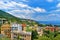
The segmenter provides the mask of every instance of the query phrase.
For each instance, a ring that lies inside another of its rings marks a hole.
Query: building
[[[32,28],[33,30],[37,30],[38,29],[38,25],[35,24]]]
[[[8,36],[6,37],[11,37],[11,29],[10,24],[3,24],[1,27],[1,34]]]
[[[31,40],[31,32],[26,32],[20,31],[22,32],[13,32],[12,35],[12,39],[10,40]]]
[[[0,27],[1,29],[0,33],[7,36],[8,37],[12,36],[11,35],[10,30],[10,24],[8,24],[8,21],[4,18],[0,18]]]
[[[26,31],[26,26],[27,26],[24,22],[22,25],[22,30],[25,31]]]
[[[12,33],[14,31],[20,31],[18,32],[22,31],[22,25],[17,23],[11,23],[11,29]]]
[[[50,30],[51,32],[58,31],[58,27],[52,27],[49,26],[45,27],[45,30]]]
[[[0,18],[0,24],[3,24],[7,22],[7,20],[3,18]]]
[[[13,39],[17,40],[19,39],[22,40],[31,40],[31,32],[26,32],[26,24],[24,24],[12,23],[11,26],[11,40],[15,40]],[[23,30],[22,31],[22,29],[23,29]]]
[[[40,37],[41,36],[43,35],[43,27],[38,27],[37,31]]]

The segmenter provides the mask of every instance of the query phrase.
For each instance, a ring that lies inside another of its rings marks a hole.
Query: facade
[[[46,29],[44,30],[49,30],[53,32],[56,31],[58,31],[58,27],[52,27],[48,26],[44,28]]]
[[[26,32],[26,24],[24,24],[12,23],[11,26],[11,40],[31,40],[31,32]],[[22,29],[23,29],[23,30],[22,31]]]
[[[27,26],[24,22],[22,25],[22,31],[26,31],[26,26]]]
[[[43,27],[38,27],[37,31],[40,37],[41,36],[43,35]]]
[[[0,26],[1,30],[1,32],[0,30],[1,34],[8,36],[6,37],[11,37],[10,28],[10,24],[8,24],[8,21],[6,19],[2,18],[0,18],[0,22],[1,28]]]
[[[3,18],[0,18],[0,23],[1,25],[7,22],[7,20]]]
[[[16,40],[14,39],[19,40],[31,40],[31,32],[26,32],[20,31],[22,32],[13,32],[12,35],[12,39],[10,40]]]
[[[12,33],[14,31],[20,31],[18,32],[22,31],[22,27],[21,24],[15,23],[11,23],[11,29]]]
[[[1,27],[1,34],[8,36],[6,37],[11,37],[11,29],[10,24],[3,24]]]
[[[37,30],[38,29],[38,25],[34,25],[32,28],[33,30]]]

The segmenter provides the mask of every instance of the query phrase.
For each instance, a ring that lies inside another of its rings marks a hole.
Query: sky
[[[30,19],[38,21],[60,21],[60,0],[0,0],[0,10],[2,10],[9,13],[10,14],[11,14],[17,17],[26,19]]]

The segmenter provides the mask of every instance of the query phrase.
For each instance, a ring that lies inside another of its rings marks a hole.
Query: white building
[[[17,23],[12,23],[11,26],[11,31],[13,32],[14,31],[18,31],[18,32],[22,31],[22,25]]]
[[[40,37],[41,36],[43,35],[43,27],[38,27],[37,31]]]

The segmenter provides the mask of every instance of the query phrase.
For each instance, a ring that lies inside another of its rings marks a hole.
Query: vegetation
[[[32,28],[31,30],[29,25],[28,27],[27,25],[26,30],[28,32],[32,32]]]
[[[58,35],[53,39],[56,40],[60,40],[60,34]]]
[[[38,39],[38,34],[36,30],[33,30],[32,33],[32,40],[34,40]]]
[[[44,32],[43,36],[38,36],[38,39],[33,39],[36,40],[60,40],[60,33],[57,31],[52,32],[48,30],[49,31],[44,31]],[[35,34],[35,36],[36,36],[36,35]]]
[[[11,38],[7,38],[5,35],[1,35],[0,33],[0,40],[11,40]]]
[[[45,36],[40,36],[40,38],[39,36],[37,40],[51,40],[51,39]]]
[[[4,18],[5,19],[9,22],[11,21],[12,22],[22,23],[26,23],[28,25],[33,25],[34,23],[37,24],[37,22],[33,20],[20,18],[14,16],[8,13],[1,10],[0,11],[0,18]]]
[[[21,24],[24,23],[27,25],[30,25],[26,27],[27,30],[25,31],[31,31],[32,33],[32,40],[60,40],[60,33],[57,31],[52,32],[48,30],[49,31],[45,31],[44,29],[44,33],[43,36],[39,36],[36,30],[32,30],[28,28],[35,25],[36,25],[36,24],[40,26],[41,27],[51,26],[52,28],[52,25],[50,24],[48,25],[44,24],[40,24],[36,21],[28,19],[16,18],[18,17],[12,16],[12,15],[1,10],[0,11],[0,18],[4,18],[5,19],[9,22],[11,21],[12,22],[16,22]],[[0,36],[0,40],[9,40],[9,38],[3,37],[5,38],[1,38]],[[1,32],[1,26],[2,24],[0,22],[0,34]],[[58,25],[53,25],[56,26]],[[60,25],[59,24],[59,26],[60,26]]]

